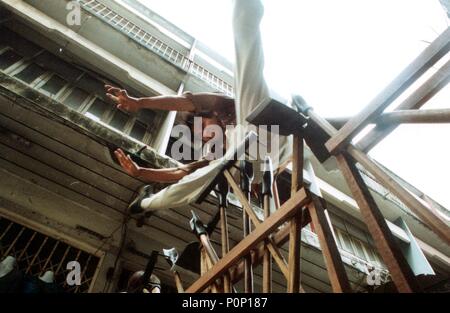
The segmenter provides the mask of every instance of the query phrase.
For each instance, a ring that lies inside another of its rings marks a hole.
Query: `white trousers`
[[[233,14],[232,18],[235,49],[235,67],[234,71],[237,124],[247,127],[249,127],[248,123],[245,119],[259,104],[270,98],[269,89],[264,78],[264,56],[260,28],[260,24],[264,14],[264,8],[260,0],[233,0]],[[287,137],[278,135],[266,136],[259,130],[260,139],[263,145],[267,145],[267,149],[258,150],[258,156],[250,156],[258,161],[254,163],[255,182],[259,182],[261,175],[261,162],[267,154],[271,157],[274,169],[275,169],[292,155],[292,136]],[[240,133],[238,138],[243,138],[244,134]],[[268,137],[267,143],[266,141],[264,137]],[[273,145],[273,151],[269,148]]]

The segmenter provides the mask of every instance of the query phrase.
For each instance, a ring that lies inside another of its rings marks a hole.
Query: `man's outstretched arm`
[[[129,96],[126,90],[115,87],[109,85],[105,85],[106,95],[117,104],[117,108],[131,112],[136,112],[141,109],[151,109],[173,111],[180,111],[195,112],[198,105],[204,110],[208,110],[212,111],[216,108],[215,106],[220,104],[225,97],[224,95],[213,93],[196,93],[186,92],[181,95],[166,95],[150,97],[137,98]]]
[[[126,90],[115,87],[109,85],[105,85],[106,92],[106,96],[112,100],[117,104],[117,108],[131,112],[136,112],[141,109],[152,109],[174,111],[194,111],[195,109],[193,102],[184,95],[178,96],[179,95],[160,96],[141,98],[137,98],[129,96]]]
[[[120,149],[117,149],[114,153],[120,164],[125,171],[131,176],[142,179],[146,182],[151,183],[153,182],[166,183],[176,182],[189,173],[184,171],[177,168],[158,169],[146,168],[138,166],[133,160]]]
[[[171,183],[179,181],[180,179],[196,170],[209,164],[209,161],[205,160],[201,160],[185,165],[176,168],[156,169],[140,167],[127,155],[121,149],[117,149],[114,153],[120,164],[125,171],[130,175],[134,177],[139,178],[149,183],[155,182],[164,183]]]

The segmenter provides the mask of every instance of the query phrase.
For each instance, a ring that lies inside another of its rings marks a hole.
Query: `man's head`
[[[201,138],[203,143],[207,142],[214,138],[216,134],[214,131],[220,129],[224,135],[225,127],[219,118],[212,112],[202,112],[200,113],[193,114],[188,118],[187,123],[190,127],[194,136]],[[201,121],[201,128],[194,126],[196,122]],[[219,126],[217,127],[213,126]]]
[[[144,275],[144,271],[137,271],[131,275],[128,281],[128,285],[127,288],[128,292],[139,292],[144,289],[151,293],[160,293],[161,291],[161,283],[159,279],[156,275],[152,274],[150,277],[149,281],[145,282],[142,281],[143,275]]]

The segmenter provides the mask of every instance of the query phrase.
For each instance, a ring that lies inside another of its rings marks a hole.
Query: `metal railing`
[[[198,64],[182,53],[171,47],[163,41],[152,35],[140,27],[96,0],[79,0],[81,7],[91,14],[96,16],[117,30],[123,33],[136,42],[170,62],[197,77],[215,89],[228,95],[233,97],[233,87],[229,84],[202,66]]]
[[[42,275],[47,271],[52,271],[54,275],[54,280],[56,284],[60,286],[62,291],[69,293],[79,293],[88,292],[93,281],[97,268],[99,262],[99,258],[86,252],[69,245],[62,241],[31,229],[25,226],[0,216],[0,261],[7,256],[12,256],[16,259],[17,265],[17,269],[25,275],[38,277]],[[66,266],[69,261],[75,261],[79,262],[81,271],[80,275],[81,279],[80,285],[68,286],[66,278],[68,271]]]

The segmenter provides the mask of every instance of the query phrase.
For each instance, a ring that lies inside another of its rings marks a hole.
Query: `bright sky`
[[[261,27],[265,57],[265,75],[270,87],[287,96],[292,93],[300,94],[324,117],[351,116],[357,113],[430,43],[448,26],[449,20],[438,0],[379,0],[375,1],[349,0],[285,0],[269,1],[264,2],[265,12]],[[386,166],[446,207],[450,209],[450,149],[448,143],[450,136],[450,124],[401,126],[371,151],[371,155]],[[234,57],[233,37],[231,29],[231,0],[164,0],[140,0],[153,10],[232,61]],[[450,86],[448,86],[426,104],[424,108],[449,108]]]

